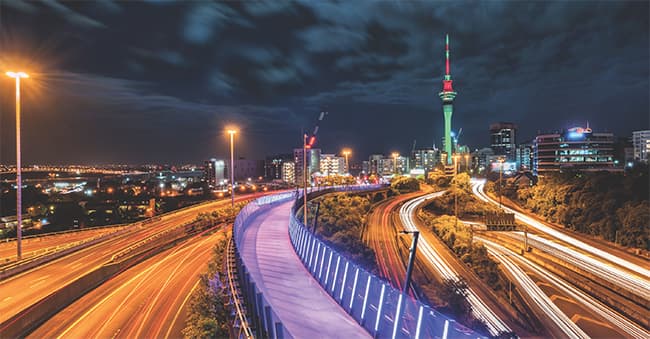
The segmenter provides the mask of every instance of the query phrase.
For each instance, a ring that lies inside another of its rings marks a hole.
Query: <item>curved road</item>
[[[28,238],[24,238],[21,242],[23,259],[36,255],[45,250],[72,243],[77,242],[90,240],[95,237],[105,234],[115,232],[126,226],[109,227],[89,228],[75,232],[62,233],[43,236],[37,236]],[[0,265],[11,261],[12,262],[16,260],[16,241],[0,241]]]
[[[152,257],[128,269],[76,301],[43,324],[28,337],[33,338],[57,338],[61,337],[80,338],[178,338],[183,336],[181,332],[185,325],[189,297],[199,282],[199,274],[207,270],[207,263],[211,259],[213,246],[226,236],[223,230],[215,232],[207,232]]]
[[[113,237],[100,243],[75,252],[22,273],[4,280],[0,281],[0,325],[17,313],[38,302],[55,291],[111,260],[112,255],[126,248],[130,245],[153,235],[194,220],[199,212],[207,212],[230,203],[224,200],[205,204],[178,211],[164,216],[160,220],[144,225],[137,224],[129,226],[130,230],[126,233],[119,236]],[[259,195],[238,196],[237,200],[247,200]]]
[[[468,301],[472,307],[472,312],[476,318],[484,321],[492,335],[496,335],[502,332],[512,332],[511,328],[505,322],[501,316],[497,315],[494,310],[496,305],[492,304],[492,307],[488,307],[485,295],[481,298],[477,292],[476,287],[469,286],[467,292],[467,297]],[[460,277],[456,270],[450,264],[429,242],[425,236],[421,236],[418,245],[418,252],[422,254],[436,270],[440,276],[446,279],[458,280]],[[419,231],[414,218],[415,213],[419,206],[423,204],[426,200],[441,196],[445,191],[425,195],[411,200],[404,204],[400,209],[400,217],[405,229],[409,231]]]
[[[533,243],[562,258],[575,264],[599,277],[633,293],[646,300],[650,299],[650,272],[646,261],[643,267],[626,258],[609,252],[606,244],[598,244],[593,241],[585,242],[565,232],[545,224],[526,214],[504,206],[504,210],[509,213],[514,213],[516,219],[539,231],[551,237],[553,241],[534,235],[528,237]],[[484,192],[484,180],[472,179],[472,191],[480,199],[488,203],[499,204]],[[637,258],[637,262],[643,259]]]

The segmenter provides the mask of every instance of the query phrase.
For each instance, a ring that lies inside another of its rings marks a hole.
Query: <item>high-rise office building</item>
[[[532,170],[533,158],[533,142],[524,143],[517,146],[516,151],[516,157],[515,155],[516,165],[518,170]]]
[[[320,173],[325,176],[332,175],[342,175],[346,173],[345,164],[345,158],[337,156],[333,154],[320,154]]]
[[[411,158],[411,163],[413,168],[418,169],[422,169],[427,173],[433,170],[441,161],[440,151],[436,149],[417,149],[412,151]]]
[[[373,173],[377,174],[381,174],[381,172],[380,161],[385,157],[381,154],[371,154],[369,158],[369,172],[367,172],[371,174]]]
[[[219,160],[212,158],[204,162],[203,179],[208,185],[210,187],[215,187],[219,185],[222,185],[225,177],[225,163],[223,160]]]
[[[314,174],[320,171],[320,158],[321,150],[316,148],[312,149],[307,149],[306,152],[307,157],[306,161],[307,165],[308,175],[310,177]],[[303,169],[303,148],[296,148],[293,153],[295,168],[295,177],[297,183],[302,183],[304,170]]]
[[[650,130],[643,130],[639,131],[634,131],[632,137],[634,157],[635,160],[641,162],[648,163],[648,156],[650,153]]]
[[[282,180],[285,182],[292,184],[296,184],[295,169],[295,163],[291,161],[287,161],[289,162],[283,162],[282,167]]]
[[[293,161],[292,154],[278,154],[278,155],[267,157],[264,163],[264,176],[266,180],[282,180],[282,175],[283,163],[289,161]]]
[[[516,141],[517,127],[515,124],[507,122],[499,122],[490,125],[490,145],[496,155],[505,156],[507,161],[515,161],[516,155]]]
[[[575,127],[561,132],[538,135],[535,139],[533,148],[534,154],[533,168],[535,174],[543,174],[547,172],[566,170],[593,171],[600,171],[605,170],[610,171],[621,170],[614,167],[614,135],[611,133],[595,133],[589,128]]]

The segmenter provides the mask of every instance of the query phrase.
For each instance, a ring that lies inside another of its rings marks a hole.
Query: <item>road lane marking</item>
[[[194,285],[190,291],[184,299],[177,311],[165,335],[164,339],[168,339],[174,326],[173,326],[176,322],[179,316],[185,305],[194,292],[195,290],[198,286],[200,282],[200,279],[196,281]]]

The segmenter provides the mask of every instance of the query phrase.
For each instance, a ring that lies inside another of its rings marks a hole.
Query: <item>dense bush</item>
[[[396,190],[400,193],[404,193],[413,192],[420,190],[420,183],[417,179],[409,177],[399,177],[394,179],[391,183],[391,188]]]
[[[316,233],[327,243],[340,253],[355,262],[362,265],[367,269],[374,272],[377,270],[377,265],[374,251],[361,241],[371,203],[367,198],[340,193],[338,194],[328,195],[318,200],[320,204],[318,221]]]
[[[229,205],[224,207],[222,207],[207,213],[199,213],[195,220],[197,221],[210,220],[216,223],[232,223],[239,212],[248,202],[239,202],[234,205],[234,208]]]
[[[647,168],[639,165],[639,169],[623,174],[603,172],[595,173],[561,173],[549,174],[541,177],[537,185],[530,187],[511,187],[503,192],[507,196],[524,207],[552,222],[559,223],[572,230],[601,237],[606,240],[615,241],[622,245],[650,250],[650,204],[648,198],[649,177]]]
[[[486,212],[497,212],[500,210],[495,206],[477,199],[471,192],[470,179],[466,173],[462,173],[451,179],[451,184],[446,193],[440,197],[430,200],[424,209],[438,215],[447,214],[451,215],[455,214],[455,205],[457,202],[458,210],[458,218],[466,220],[482,221]]]
[[[226,255],[228,236],[220,239],[213,249],[213,256],[209,263],[207,272],[200,275],[200,282],[197,288],[192,294],[189,303],[188,316],[186,320],[186,326],[182,331],[184,338],[224,338],[230,336],[229,325],[230,310],[227,308],[228,296],[226,289],[227,283],[225,280],[227,276],[223,265]]]
[[[469,265],[479,278],[494,290],[498,291],[503,289],[504,283],[498,273],[498,264],[488,256],[487,250],[481,242],[472,242],[472,236],[470,231],[464,223],[460,222],[456,223],[455,217],[447,215],[437,216],[423,210],[419,210],[419,216],[436,234],[456,255],[461,261]]]

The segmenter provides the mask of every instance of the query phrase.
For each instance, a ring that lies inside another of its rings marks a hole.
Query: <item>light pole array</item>
[[[234,136],[237,132],[236,130],[232,129],[228,129],[227,132],[230,136],[230,160],[231,166],[230,166],[231,193],[231,207],[234,208],[235,185],[234,176]]]
[[[16,121],[16,175],[17,195],[16,199],[17,205],[17,224],[16,228],[17,234],[17,261],[22,260],[22,249],[21,245],[22,231],[22,188],[21,153],[21,138],[20,129],[21,125],[20,114],[20,78],[29,78],[28,74],[24,72],[14,72],[10,71],[5,73],[6,75],[15,79],[15,99]]]

